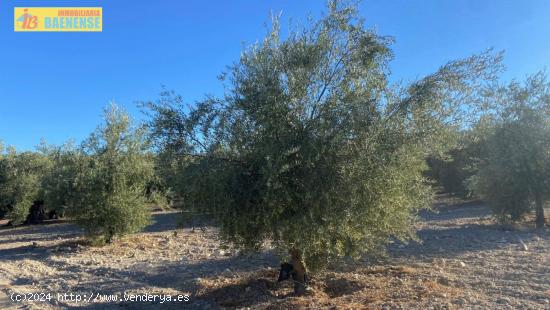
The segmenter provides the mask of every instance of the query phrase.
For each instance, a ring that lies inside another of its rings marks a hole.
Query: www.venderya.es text
[[[14,302],[22,302],[26,301],[31,302],[50,302],[55,301],[67,303],[92,303],[115,302],[132,302],[155,303],[168,303],[177,302],[181,303],[190,301],[190,296],[185,294],[170,295],[162,294],[151,294],[147,293],[139,294],[123,293],[105,294],[93,292],[85,293],[22,293],[12,292],[10,295],[10,299]]]

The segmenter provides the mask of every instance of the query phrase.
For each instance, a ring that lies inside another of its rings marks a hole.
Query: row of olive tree
[[[428,159],[429,167],[428,176],[434,179],[446,192],[470,197],[475,196],[481,198],[491,206],[496,217],[501,221],[518,220],[535,209],[537,227],[544,227],[544,207],[550,199],[550,85],[543,71],[527,78],[523,83],[513,81],[507,85],[494,84],[485,90],[483,115],[473,127],[461,131],[458,145],[439,157],[433,156]]]
[[[288,255],[294,269],[295,293],[304,293],[305,271],[320,269],[336,259],[376,252],[391,238],[406,239],[414,237],[413,225],[416,211],[430,206],[431,190],[423,175],[426,155],[446,150],[452,144],[456,129],[463,125],[472,109],[465,107],[465,103],[475,103],[482,85],[493,79],[500,69],[500,56],[487,53],[448,63],[432,74],[409,85],[393,85],[388,82],[389,74],[388,63],[392,58],[391,39],[366,28],[355,7],[331,1],[328,14],[312,24],[294,31],[284,38],[280,35],[278,19],[264,40],[243,51],[241,58],[222,77],[227,84],[225,97],[211,97],[191,107],[186,106],[179,96],[166,91],[159,101],[146,104],[152,117],[149,126],[165,167],[169,171],[176,191],[183,197],[185,207],[197,212],[211,214],[220,226],[222,238],[245,250],[257,250],[269,239],[283,255]]]
[[[475,195],[471,188],[468,186],[468,182],[477,171],[477,162],[484,142],[480,134],[482,129],[477,126],[475,127],[460,131],[457,134],[456,145],[442,154],[435,153],[430,155],[427,159],[428,168],[425,174],[431,180],[433,184],[438,190],[449,194],[456,195],[462,198],[471,198]]]
[[[0,145],[0,213],[1,217],[10,217],[13,223],[17,224],[25,221],[30,207],[37,198],[42,195],[41,186],[42,177],[51,167],[51,162],[46,154],[42,152],[27,152],[17,153],[13,147],[9,147],[5,150]]]
[[[113,104],[105,110],[104,123],[87,139],[79,147],[69,143],[59,147],[41,144],[37,152],[28,152],[18,153],[12,148],[0,152],[0,205],[14,225],[24,221],[33,202],[41,199],[49,210],[56,210],[59,214],[65,213],[75,220],[93,239],[102,242],[110,242],[114,236],[121,235],[139,230],[148,223],[150,215],[148,208],[151,184],[155,179],[153,158],[149,152],[143,127],[133,128],[129,115]]]
[[[479,156],[476,167],[477,172],[469,181],[470,187],[489,203],[500,220],[516,220],[535,209],[536,213],[536,227],[543,227],[545,222],[544,213],[544,205],[550,201],[550,84],[546,79],[546,75],[541,72],[528,78],[523,84],[515,81],[505,86],[493,87],[491,93],[487,97],[492,118],[490,124],[485,132],[485,142]]]

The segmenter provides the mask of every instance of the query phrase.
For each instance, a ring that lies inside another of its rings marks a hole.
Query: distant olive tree
[[[326,16],[304,28],[294,30],[285,38],[281,37],[277,18],[265,39],[243,51],[240,60],[221,76],[227,84],[225,97],[208,99],[187,107],[178,96],[166,91],[158,102],[148,104],[152,118],[149,129],[159,149],[179,170],[176,176],[179,192],[186,208],[211,215],[219,222],[222,238],[246,250],[258,250],[267,239],[282,253],[287,253],[295,270],[295,293],[304,293],[305,271],[322,268],[332,261],[346,256],[356,258],[362,254],[381,250],[383,245],[392,238],[404,240],[414,236],[413,224],[416,210],[430,206],[431,190],[424,180],[425,158],[430,153],[443,150],[468,110],[461,105],[474,99],[478,86],[498,72],[500,56],[487,53],[448,63],[433,74],[406,86],[390,85],[388,63],[392,59],[391,40],[365,28],[354,7],[331,2]]]
[[[7,157],[6,150],[2,141],[0,139],[0,219],[3,219],[10,210],[11,209],[10,200],[7,196],[6,185],[8,181],[8,174],[9,176],[8,167],[8,162],[6,158]]]
[[[0,158],[0,208],[2,208],[2,213],[11,220],[12,224],[20,224],[24,222],[34,201],[43,199],[41,188],[42,177],[51,167],[51,163],[47,155],[41,152],[33,152],[29,151],[23,152],[17,152],[14,147],[9,147],[5,153]]]
[[[146,187],[152,176],[153,168],[151,161],[146,156],[147,149],[143,129],[132,127],[131,121],[127,113],[115,105],[111,105],[104,111],[104,124],[97,129],[82,145],[82,151],[76,165],[76,176],[74,185],[64,185],[70,187],[74,186],[75,190],[74,196],[70,200],[68,212],[76,221],[91,237],[100,242],[111,242],[113,237],[135,232],[143,228],[148,224],[150,217],[146,196]]]
[[[47,208],[50,212],[54,212],[58,216],[64,216],[67,207],[74,205],[77,193],[76,180],[78,172],[82,167],[82,162],[85,156],[72,141],[59,146],[50,145],[44,148],[44,152],[48,157],[51,162],[51,168],[43,175],[41,183],[41,189],[45,204]]]
[[[471,127],[463,129],[458,132],[458,136],[455,140],[456,144],[442,154],[432,154],[428,157],[427,161],[429,169],[426,171],[426,175],[434,182],[438,189],[450,194],[456,195],[462,198],[478,198],[475,191],[470,184],[475,177],[478,171],[478,164],[484,150],[484,146],[487,142],[488,135],[492,132],[493,126],[491,118],[482,117]]]
[[[479,171],[474,179],[473,186],[490,204],[498,217],[503,220],[509,219],[516,220],[534,209],[536,210],[536,227],[544,227],[544,206],[550,199],[550,85],[544,73],[538,73],[528,78],[523,84],[515,81],[505,86],[494,87],[488,95],[491,100],[491,105],[494,110],[494,124],[492,132],[487,140],[482,158],[479,164]]]

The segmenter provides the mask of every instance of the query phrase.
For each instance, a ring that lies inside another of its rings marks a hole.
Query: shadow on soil
[[[273,287],[279,285],[276,281],[276,274],[269,276],[229,285],[204,292],[199,292],[198,278],[207,278],[227,273],[258,271],[267,267],[275,267],[270,271],[275,273],[279,261],[273,253],[260,253],[255,255],[245,256],[235,256],[206,260],[198,262],[188,261],[184,258],[179,262],[152,268],[144,262],[140,271],[124,271],[108,268],[98,268],[87,271],[93,274],[92,283],[80,283],[70,290],[75,291],[84,291],[90,287],[95,287],[103,294],[108,294],[142,288],[168,288],[191,293],[191,301],[187,303],[163,304],[158,303],[140,304],[125,302],[114,302],[75,307],[79,309],[104,309],[117,308],[146,309],[153,305],[163,309],[202,308],[209,306],[212,310],[221,307],[252,307],[264,301],[283,298],[270,293]],[[465,204],[450,206],[439,206],[435,208],[439,213],[421,213],[427,225],[417,233],[421,243],[413,242],[407,245],[399,244],[392,245],[389,251],[392,256],[401,257],[419,256],[428,259],[436,257],[452,257],[459,253],[470,251],[477,251],[509,246],[519,246],[522,241],[533,235],[534,231],[517,231],[505,232],[501,225],[476,223],[472,221],[460,225],[462,219],[487,219],[491,212],[480,204]],[[73,224],[57,224],[21,227],[0,230],[0,239],[9,235],[17,235],[21,238],[12,241],[29,243],[69,236],[74,237],[80,235],[78,230]],[[49,256],[51,248],[34,248],[31,244],[19,247],[0,250],[0,260],[20,260],[25,259],[49,261],[58,268],[69,272],[81,267],[51,260]],[[160,232],[176,229],[179,216],[178,212],[153,214],[153,224],[146,228],[145,232]],[[347,280],[335,279],[328,287],[348,287],[351,292],[361,288]],[[430,225],[431,220],[450,221],[448,225]],[[328,290],[329,296],[336,297],[341,293]],[[544,238],[550,238],[547,230],[538,236]],[[193,224],[188,222],[186,233]],[[72,305],[61,305],[70,309]]]
[[[520,247],[522,241],[527,241],[536,235],[541,238],[550,238],[549,229],[538,231],[532,228],[515,229],[511,226],[498,224],[491,220],[491,210],[478,202],[470,202],[460,204],[435,206],[433,211],[423,211],[420,215],[425,225],[416,232],[420,242],[411,242],[407,244],[396,243],[388,248],[393,257],[406,257],[411,256],[430,259],[435,257],[442,258],[452,258],[461,253],[487,250],[510,247]],[[433,224],[437,220],[437,226]]]
[[[53,241],[57,239],[73,239],[82,236],[82,230],[75,225],[65,220],[50,220],[38,225],[24,225],[13,227],[0,227],[0,245],[14,243],[24,243],[20,246],[6,249],[0,249],[0,261],[5,260],[39,259],[42,260],[46,259],[57,246],[34,246],[33,244],[39,244],[45,242]],[[158,212],[152,214],[152,224],[145,228],[144,232],[161,232],[176,229],[180,213],[178,212]],[[180,228],[190,227],[192,223],[185,225]]]
[[[121,301],[87,305],[86,307],[63,304],[66,308],[85,309],[114,309],[127,307],[133,309],[145,309],[156,306],[163,309],[192,309],[203,308],[208,304],[213,310],[220,305],[228,307],[245,303],[252,305],[254,300],[248,287],[252,287],[256,295],[262,289],[264,296],[267,288],[277,284],[277,272],[275,268],[271,269],[273,274],[269,279],[252,280],[238,285],[230,285],[204,293],[199,293],[199,279],[213,277],[226,273],[253,272],[277,266],[278,260],[273,253],[262,253],[255,255],[247,255],[208,260],[197,262],[188,262],[184,261],[153,268],[144,265],[140,272],[126,271],[109,268],[100,268],[93,271],[93,281],[81,282],[70,288],[74,292],[87,292],[91,286],[103,295],[109,295],[127,291],[132,291],[147,288],[149,294],[154,294],[153,288],[166,288],[189,293],[190,301],[167,304],[162,304],[158,302],[139,302]],[[56,269],[70,272],[79,267],[52,261]],[[45,256],[36,259],[49,260]]]

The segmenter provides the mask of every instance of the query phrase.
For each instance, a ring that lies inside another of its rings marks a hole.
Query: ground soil
[[[221,309],[509,309],[550,309],[550,233],[548,229],[536,231],[529,225],[499,225],[491,218],[489,210],[479,203],[456,203],[448,201],[435,206],[435,212],[423,212],[418,227],[419,242],[390,244],[387,257],[339,264],[328,271],[313,277],[306,297],[292,297],[292,282],[277,282],[279,258],[268,248],[260,253],[249,255],[228,249],[218,240],[216,228],[208,227],[204,230],[176,227],[178,216],[177,212],[159,212],[154,214],[154,223],[144,232],[127,237],[104,247],[94,247],[86,245],[78,228],[68,222],[52,222],[42,225],[0,229],[0,309]],[[124,292],[141,296],[159,294],[189,296],[189,301],[159,302],[121,301]],[[51,301],[15,302],[9,299],[16,294],[51,294]],[[102,301],[79,302],[58,296],[65,293],[95,299],[100,293]],[[118,301],[106,301],[107,295],[117,295]]]

